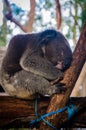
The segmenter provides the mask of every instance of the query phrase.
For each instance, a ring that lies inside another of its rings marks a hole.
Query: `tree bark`
[[[8,127],[10,128],[15,127],[13,128],[18,127],[26,127],[24,128],[30,127],[29,123],[32,119],[36,119],[36,115],[34,105],[35,105],[35,101],[33,99],[32,101],[28,100],[24,101],[26,100],[17,99],[12,97],[6,96],[0,96],[0,127],[8,128]],[[79,111],[72,119],[70,123],[69,122],[70,127],[86,127],[86,119],[85,121],[86,117],[86,97],[84,98],[72,98],[71,100],[73,104],[74,104],[78,107]],[[38,110],[39,116],[44,114],[46,113],[46,109],[48,106],[50,100],[49,97],[44,97],[46,98],[38,99]],[[66,120],[67,120],[67,111],[64,111],[64,115],[63,119]],[[62,126],[65,127],[67,127],[67,123],[66,126]]]
[[[58,31],[60,29],[62,21],[61,18],[61,9],[59,0],[56,0],[56,15],[57,27]]]
[[[81,35],[77,44],[75,50],[73,54],[73,58],[70,68],[66,71],[64,75],[64,79],[61,81],[62,85],[63,83],[66,89],[67,89],[65,93],[61,94],[55,94],[52,98],[49,105],[47,110],[46,113],[58,110],[61,108],[63,108],[67,103],[69,99],[69,97],[77,80],[77,79],[84,64],[86,59],[86,22],[85,24],[82,31]],[[57,128],[60,128],[61,126],[64,122],[63,118],[63,114],[58,114],[56,115],[50,116],[46,118],[47,121],[53,123],[51,124]],[[50,130],[54,129],[48,126],[43,122],[41,124],[40,130],[46,130],[44,129]]]

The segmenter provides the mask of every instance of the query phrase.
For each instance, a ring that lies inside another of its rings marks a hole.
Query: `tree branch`
[[[0,96],[0,127],[8,128],[8,127],[10,128],[15,127],[13,128],[20,127],[18,128],[22,127],[26,127],[24,128],[30,127],[29,125],[29,121],[33,120],[31,119],[36,119],[36,115],[34,105],[35,105],[35,101],[34,100],[30,101],[28,100],[24,101],[26,100],[17,99],[12,97],[6,96]],[[74,104],[78,107],[79,111],[79,113],[78,113],[73,117],[75,118],[72,118],[70,125],[70,127],[86,127],[86,98],[73,98],[71,99],[73,104]],[[39,115],[42,115],[46,113],[46,109],[48,106],[50,99],[47,97],[43,98],[38,100],[38,109]],[[65,110],[63,119],[66,120],[67,120],[67,110],[66,112]],[[64,125],[63,127],[65,127]]]
[[[28,14],[28,19],[26,23],[26,25],[28,32],[32,32],[33,30],[33,25],[35,14],[35,10],[36,4],[35,0],[30,0],[30,8],[31,8],[29,13]]]
[[[69,97],[77,80],[77,79],[84,64],[86,59],[86,22],[85,24],[82,31],[81,35],[77,44],[75,50],[73,54],[73,58],[70,68],[66,71],[64,75],[64,79],[61,81],[62,85],[63,83],[66,89],[67,89],[65,93],[63,94],[57,94],[53,96],[51,100],[47,110],[46,113],[58,110],[61,108],[63,108],[67,103],[69,99]],[[53,125],[59,128],[64,122],[64,120],[62,120],[62,116],[63,118],[62,114],[56,114],[58,115],[54,115],[47,118],[45,119],[48,120],[50,123],[51,121]],[[44,123],[42,122],[40,129],[41,130],[46,130],[44,129],[51,130],[53,129],[49,127]]]
[[[25,32],[32,32],[33,28],[32,26],[33,26],[34,17],[35,13],[35,8],[36,4],[35,0],[30,0],[30,7],[31,9],[29,14],[28,15],[29,18],[28,19],[26,25],[22,25],[19,21],[14,18],[12,14],[12,10],[10,6],[10,4],[8,0],[4,0],[4,2],[6,5],[8,9],[8,13],[6,13],[4,14],[7,20],[11,20],[10,21],[15,23],[15,24],[21,28],[21,30],[23,30]]]
[[[62,20],[61,19],[61,9],[59,0],[56,0],[56,15],[57,27],[58,31],[60,29]]]

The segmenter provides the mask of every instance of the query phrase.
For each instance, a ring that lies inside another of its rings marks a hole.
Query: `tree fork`
[[[58,110],[61,108],[63,108],[68,103],[69,97],[77,80],[83,66],[85,62],[86,58],[86,22],[83,28],[79,39],[74,52],[73,54],[73,58],[70,68],[66,71],[64,75],[64,79],[60,82],[63,84],[64,84],[67,90],[66,91],[64,94],[55,94],[52,98],[49,105],[47,110],[46,113]],[[64,120],[62,119],[63,117],[63,113],[61,114],[62,113],[55,115],[47,117],[46,120],[52,123],[55,127],[60,128],[63,123],[64,123]],[[54,129],[52,128],[49,126],[47,126],[44,122],[41,122],[40,130],[45,130],[45,129],[50,130]]]

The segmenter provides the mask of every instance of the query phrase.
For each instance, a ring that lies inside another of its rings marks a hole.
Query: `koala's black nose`
[[[56,69],[57,68],[61,70],[63,69],[63,62],[62,61],[58,61],[56,65]]]

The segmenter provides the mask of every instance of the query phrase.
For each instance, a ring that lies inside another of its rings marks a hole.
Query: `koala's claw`
[[[57,89],[57,93],[60,94],[65,92],[66,91],[65,84],[59,83],[57,84],[56,85]]]
[[[50,86],[48,87],[45,92],[46,92],[45,96],[47,94],[51,96],[54,94],[60,94],[65,92],[66,90],[65,85],[60,83],[57,84],[52,86]]]

